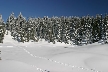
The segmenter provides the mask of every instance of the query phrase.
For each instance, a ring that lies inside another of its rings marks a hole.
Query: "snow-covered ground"
[[[63,72],[108,72],[108,45],[101,45],[96,43],[91,45],[79,46],[66,45],[62,43],[63,44],[59,43],[54,44],[43,41],[35,42],[36,43],[31,42],[23,43],[19,43],[16,41],[12,40],[12,37],[9,35],[5,35],[5,36],[3,44],[0,44],[0,48],[1,52],[0,56],[2,60],[0,60],[0,72],[43,72]]]

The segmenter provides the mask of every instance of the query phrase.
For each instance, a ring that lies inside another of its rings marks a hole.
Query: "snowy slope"
[[[0,72],[43,72],[41,71],[46,72],[50,71],[51,72],[108,72],[108,45],[100,45],[96,43],[91,45],[83,46],[79,47],[70,45],[67,45],[59,43],[54,44],[46,42],[43,40],[38,42],[32,43],[34,42],[24,43],[19,43],[11,39],[13,38],[9,35],[5,35],[4,42],[3,44],[0,44],[0,49],[2,54],[0,55],[2,59],[1,61],[0,59]]]

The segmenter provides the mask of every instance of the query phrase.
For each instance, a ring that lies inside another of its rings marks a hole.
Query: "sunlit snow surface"
[[[34,42],[24,43],[19,43],[16,41],[12,40],[12,37],[9,35],[5,35],[4,42],[3,44],[0,44],[0,48],[1,52],[0,56],[2,60],[0,60],[0,72],[49,72],[47,71],[52,72],[108,72],[108,45],[101,45],[96,43],[91,45],[79,46],[66,45],[62,43],[63,44],[59,43],[54,44],[43,41],[43,40],[38,42],[32,43]]]

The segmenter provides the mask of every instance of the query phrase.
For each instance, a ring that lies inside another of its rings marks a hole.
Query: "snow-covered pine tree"
[[[36,33],[37,38],[39,41],[40,37],[40,19],[42,18],[38,18],[37,21]]]
[[[92,26],[93,28],[92,34],[93,36],[93,42],[98,42],[99,40],[99,33],[100,35],[99,29],[100,31],[99,26],[100,21],[99,17],[100,19],[99,15],[96,15],[96,18],[91,19],[93,20]]]
[[[8,29],[11,33],[11,35],[12,37],[15,30],[15,28],[16,24],[15,26],[16,16],[15,18],[13,11],[7,20],[6,24],[7,28],[7,31]]]
[[[24,37],[25,31],[24,33],[25,30],[24,29],[26,22],[26,18],[24,17],[23,16],[21,12],[20,13],[16,20],[16,27],[17,37],[18,39],[16,40],[21,40],[19,41],[24,42]]]
[[[65,17],[62,16],[61,19],[57,25],[58,29],[58,30],[57,34],[58,32],[57,37],[58,42],[64,42],[65,40],[65,35],[66,37],[65,30],[66,32],[65,27],[66,29],[65,24]],[[57,22],[57,21],[56,20],[56,22]]]
[[[48,21],[48,27],[47,25],[48,31],[48,40],[49,42],[53,42],[53,26],[52,28],[53,24],[51,21]]]
[[[50,22],[52,23],[52,36],[53,42],[52,40],[53,44],[55,44],[56,36],[56,20],[51,20],[50,18]]]
[[[79,36],[80,40],[79,38],[80,42],[80,45],[87,43],[85,41],[85,29],[86,31],[85,26],[85,17],[81,17],[81,22],[78,32],[79,30]]]
[[[5,24],[2,18],[2,15],[0,15],[0,43],[4,43],[3,42],[5,31]]]
[[[82,43],[82,38],[83,32],[82,34],[83,30],[83,24],[82,23],[84,22],[82,18],[77,17],[77,29],[75,31],[77,39],[76,38],[77,42],[77,45],[81,45]]]
[[[34,23],[34,36],[35,40],[34,41],[38,42],[39,39],[38,38],[37,34],[38,22],[38,18],[35,17],[34,20],[33,25]]]
[[[65,17],[62,16],[60,21],[57,23],[57,20],[56,22],[58,25],[57,24],[58,30],[57,34],[58,32],[57,37],[58,42],[62,42],[60,43],[64,42],[63,37],[65,36],[64,31],[65,31],[65,27],[63,26],[65,26],[64,21]]]
[[[100,26],[99,24],[100,28],[100,34],[101,32],[100,36],[101,34],[101,39],[100,39],[102,44],[105,43],[106,43],[106,37],[105,24],[103,17],[102,19],[102,15],[101,13]]]
[[[107,17],[106,20],[107,18],[106,23],[106,34],[107,44],[108,42],[108,15],[105,17]]]
[[[88,21],[87,19],[88,23],[87,21],[88,25],[88,44],[92,44],[93,43],[92,32],[93,29],[92,24],[92,19],[89,15],[88,17]]]
[[[35,32],[34,28],[35,30],[34,26],[35,27],[33,22],[34,20],[35,19],[30,17],[28,20],[28,25],[29,23],[28,29],[30,29],[30,34],[29,32],[30,40],[34,40],[35,36],[35,35],[34,31]]]
[[[51,35],[50,35],[50,38],[52,43],[55,43],[56,35],[55,33],[56,33],[56,30],[55,31],[57,25],[55,24],[55,22],[57,23],[58,20],[58,17],[55,18],[55,19],[52,20],[51,19],[49,21],[51,25]],[[54,21],[56,21],[54,22]]]
[[[70,38],[71,44],[74,44],[75,42],[75,26],[74,22],[74,18],[73,15],[70,19]]]
[[[66,26],[66,39],[65,43],[69,44],[70,36],[70,18],[68,17],[67,16],[65,20]]]
[[[80,17],[82,18],[78,18],[78,22],[79,26],[77,30],[76,30],[78,34],[77,33],[78,37],[78,42],[80,46],[84,43],[85,43],[84,36],[84,27],[85,21],[85,17]]]
[[[48,27],[47,29],[48,25],[48,21],[45,16],[43,20],[44,28],[44,38],[47,42],[48,40]]]
[[[105,31],[104,34],[105,32],[105,42],[108,43],[108,15],[106,13],[103,21],[104,23],[104,25],[105,29],[104,27]]]
[[[92,37],[91,39],[92,34],[91,31],[92,33],[91,23],[90,25],[89,19],[90,19],[89,15],[86,17],[85,18],[84,31],[84,36],[85,34],[84,40],[85,38],[85,43],[87,44],[91,43],[91,41]]]

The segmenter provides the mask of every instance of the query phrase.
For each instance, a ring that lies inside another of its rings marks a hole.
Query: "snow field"
[[[44,57],[36,56],[34,55],[24,48],[23,49],[24,51],[33,57],[34,57],[46,60],[56,63],[69,67],[74,68],[82,69],[83,70],[87,70],[88,71],[89,70],[95,72],[100,72],[102,71],[97,71],[93,69],[83,68],[85,67],[80,67],[68,64],[61,62],[50,59]]]
[[[47,71],[54,72],[108,72],[108,68],[107,70],[108,64],[108,45],[100,45],[96,43],[91,45],[84,46],[78,47],[76,46],[66,45],[58,43],[57,42],[54,46],[53,44],[42,41],[34,43],[33,42],[19,43],[13,40],[12,40],[10,35],[6,35],[3,44],[0,44],[1,56],[2,60],[0,62],[0,72],[34,72],[49,72]],[[12,66],[7,66],[7,64],[10,65]],[[21,69],[18,69],[19,68]],[[18,71],[15,71],[16,70]]]

